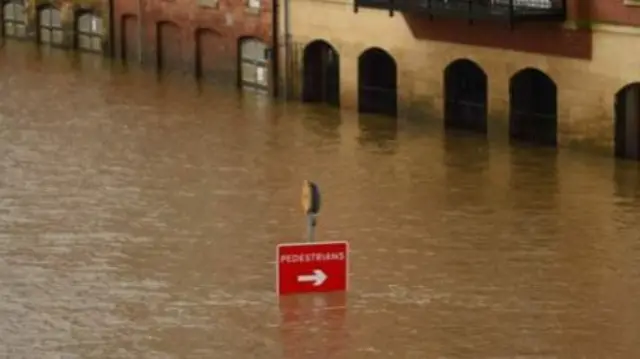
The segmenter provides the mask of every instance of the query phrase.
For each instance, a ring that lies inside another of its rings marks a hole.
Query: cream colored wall
[[[452,61],[459,58],[469,58],[476,62],[486,71],[489,82],[489,110],[490,116],[489,131],[507,136],[506,127],[509,94],[508,90],[509,78],[519,70],[528,67],[535,67],[547,73],[558,85],[559,125],[558,139],[563,144],[573,144],[595,146],[610,151],[613,140],[613,112],[614,94],[625,85],[640,79],[640,29],[613,27],[599,27],[594,29],[592,61],[579,60],[433,41],[417,40],[413,37],[407,24],[401,14],[391,17],[387,11],[360,8],[358,13],[354,13],[351,1],[297,0],[291,2],[290,15],[290,30],[293,41],[299,47],[297,63],[301,65],[302,47],[315,39],[322,39],[332,44],[340,54],[341,100],[343,107],[354,109],[357,103],[357,57],[367,48],[376,46],[384,49],[395,58],[398,66],[398,93],[401,112],[417,110],[442,119],[443,105],[443,70]]]

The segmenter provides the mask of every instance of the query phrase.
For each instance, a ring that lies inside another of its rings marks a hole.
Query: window
[[[217,8],[218,6],[218,0],[198,0],[197,2],[200,7],[211,8]]]
[[[103,22],[102,18],[94,14],[84,12],[77,17],[77,33],[76,44],[79,49],[95,52],[102,52]]]
[[[268,90],[269,82],[268,68],[269,62],[267,47],[262,41],[255,39],[243,39],[240,44],[240,58],[241,65],[240,69],[241,75],[241,86],[244,88],[252,88],[265,91]]]
[[[5,4],[3,8],[3,24],[4,36],[9,37],[13,37],[22,38],[26,36],[26,20],[25,7],[21,2],[13,1]]]
[[[39,41],[42,43],[48,43],[56,45],[60,45],[63,44],[64,38],[64,33],[61,20],[61,14],[59,10],[55,8],[48,7],[40,10],[39,13]]]
[[[247,7],[248,9],[256,11],[260,9],[261,5],[261,1],[259,0],[247,0]]]
[[[513,4],[514,8],[519,9],[546,9],[559,8],[562,4],[557,0],[513,0]],[[511,4],[510,0],[492,0],[494,5],[501,5],[508,6]]]

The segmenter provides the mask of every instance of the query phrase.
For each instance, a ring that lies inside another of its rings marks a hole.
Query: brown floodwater
[[[396,128],[383,119],[313,106],[275,104],[262,96],[198,86],[184,79],[159,80],[149,72],[112,66],[98,57],[37,50],[31,45],[8,43],[0,52],[0,356],[12,359],[69,358],[361,359],[366,358],[449,359],[583,359],[634,359],[640,357],[640,210],[638,164],[562,151],[556,152],[484,140],[472,135],[443,135],[440,127],[402,119]],[[316,235],[319,240],[349,240],[352,250],[351,288],[347,295],[302,296],[278,301],[275,292],[275,244],[305,238],[305,220],[298,205],[302,180],[311,178],[321,186],[325,200]]]

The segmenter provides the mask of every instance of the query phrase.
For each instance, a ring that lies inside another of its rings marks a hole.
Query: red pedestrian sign
[[[349,249],[348,242],[341,242],[286,243],[277,245],[277,256],[276,261],[277,265],[276,292],[281,295],[340,291],[346,291],[348,286],[348,253]]]

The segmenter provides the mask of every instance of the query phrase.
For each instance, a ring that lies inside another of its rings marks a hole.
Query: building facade
[[[640,159],[640,5],[636,0],[313,0],[296,0],[280,11],[280,33],[290,33],[289,51],[281,54],[283,80],[294,95],[305,101],[322,102],[367,113],[377,113],[393,117],[418,116],[433,119],[443,119],[444,127],[478,132],[482,135],[499,136],[551,146],[559,144],[595,148],[627,158]]]
[[[141,62],[155,67],[162,73],[192,74],[202,79],[220,83],[230,83],[237,84],[244,88],[267,92],[272,90],[274,71],[271,65],[272,61],[273,15],[271,2],[266,0],[114,0],[114,6],[114,56],[126,62]]]
[[[3,2],[2,11],[2,37],[37,42],[46,46],[65,48],[97,53],[108,54],[110,48],[109,23],[110,5],[108,1],[98,0],[75,1],[71,0],[9,0]]]

